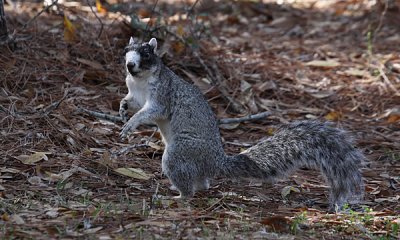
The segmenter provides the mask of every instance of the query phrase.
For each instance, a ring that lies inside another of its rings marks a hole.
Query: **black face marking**
[[[157,57],[155,53],[154,52],[154,47],[147,43],[142,44],[132,43],[125,48],[124,52],[126,53],[131,51],[135,51],[140,55],[139,70],[150,70],[157,62]]]
[[[141,59],[139,67],[142,69],[150,69],[155,63],[155,59],[154,48],[149,45],[150,44],[144,44],[146,45],[142,45],[138,50],[139,55],[140,54]]]

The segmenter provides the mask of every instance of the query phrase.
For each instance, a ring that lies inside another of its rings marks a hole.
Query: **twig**
[[[253,143],[243,143],[235,142],[225,141],[224,144],[227,144],[235,146],[244,147],[250,147],[256,145]]]
[[[1,105],[0,106],[0,110],[4,112],[5,113],[11,114],[8,109],[7,109]]]
[[[109,114],[93,111],[89,110],[79,107],[78,106],[78,110],[82,112],[84,112],[91,116],[93,116],[97,118],[109,121],[116,123],[118,122],[122,122],[122,118],[119,116],[117,116]]]
[[[70,92],[66,91],[63,96],[62,98],[55,102],[51,104],[45,108],[43,110],[44,115],[47,115],[52,111],[58,108],[59,106],[65,99],[68,95],[69,93]]]
[[[272,113],[268,111],[264,111],[266,112],[263,112],[255,114],[242,117],[236,118],[227,118],[221,119],[217,122],[220,124],[223,124],[238,123],[246,121],[251,121],[263,119],[271,115]]]
[[[149,147],[149,145],[147,144],[132,144],[134,145],[127,146],[118,150],[110,152],[112,153],[110,154],[114,156],[117,155],[124,154],[124,153],[136,148]]]
[[[188,12],[188,16],[186,17],[189,17],[194,11],[195,6],[196,6],[199,1],[200,0],[196,0],[189,9]]]
[[[89,0],[86,0],[86,1],[90,8],[92,12],[95,16],[98,21],[99,21],[101,25],[100,30],[98,34],[97,38],[98,40],[101,36],[103,29],[104,26],[101,20],[98,16],[94,10],[92,5],[90,4]]]
[[[262,119],[272,115],[272,113],[267,111],[255,114],[237,118],[226,118],[218,120],[218,124],[223,124],[238,123],[246,121],[253,121]],[[116,123],[118,122],[122,122],[122,118],[118,116],[113,115],[99,112],[93,111],[78,107],[78,111],[84,112],[91,116],[93,116],[97,118],[109,121]]]
[[[375,42],[376,38],[376,36],[381,27],[382,27],[383,19],[387,12],[389,4],[389,0],[385,0],[385,6],[383,11],[380,17],[378,25],[375,30],[373,34],[373,38],[372,42]]]
[[[377,68],[379,72],[381,77],[383,78],[385,83],[394,91],[396,96],[400,96],[400,93],[396,88],[391,82],[385,73],[383,69],[384,69],[384,65],[381,63],[379,63],[379,66]]]
[[[156,7],[158,3],[158,0],[156,0],[155,4],[153,6],[151,13],[150,18],[146,25],[145,31],[146,33],[146,37],[148,37],[148,33],[149,33],[148,29],[150,25],[151,19],[152,18]]]
[[[52,3],[44,8],[31,19],[22,26],[22,29],[24,29],[32,22],[44,12],[46,11],[53,6],[58,2],[58,0],[54,0]]]

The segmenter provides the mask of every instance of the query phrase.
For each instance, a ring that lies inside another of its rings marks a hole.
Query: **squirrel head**
[[[125,64],[128,74],[136,78],[142,78],[147,76],[153,73],[157,70],[158,64],[158,57],[156,54],[157,45],[157,41],[154,37],[148,42],[143,43],[139,43],[131,37],[128,45],[125,49]]]

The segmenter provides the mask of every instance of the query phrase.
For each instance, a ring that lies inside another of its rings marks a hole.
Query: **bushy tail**
[[[320,169],[330,187],[330,203],[332,208],[338,207],[340,208],[346,203],[355,203],[362,199],[363,195],[364,187],[362,176],[360,170],[360,165],[364,158],[363,154],[352,146],[351,139],[346,132],[330,126],[326,123],[322,123],[315,121],[301,121],[283,126],[275,132],[274,136],[250,148],[241,154],[234,156],[228,156],[220,162],[219,171],[221,175],[230,178],[254,178],[268,181],[272,181],[279,177],[288,175],[293,171],[301,167],[310,167]]]

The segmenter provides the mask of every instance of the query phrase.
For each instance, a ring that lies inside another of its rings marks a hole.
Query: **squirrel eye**
[[[143,58],[146,59],[150,58],[150,54],[148,53],[143,53]]]
[[[130,50],[126,47],[125,47],[122,53],[125,57],[126,53]]]

